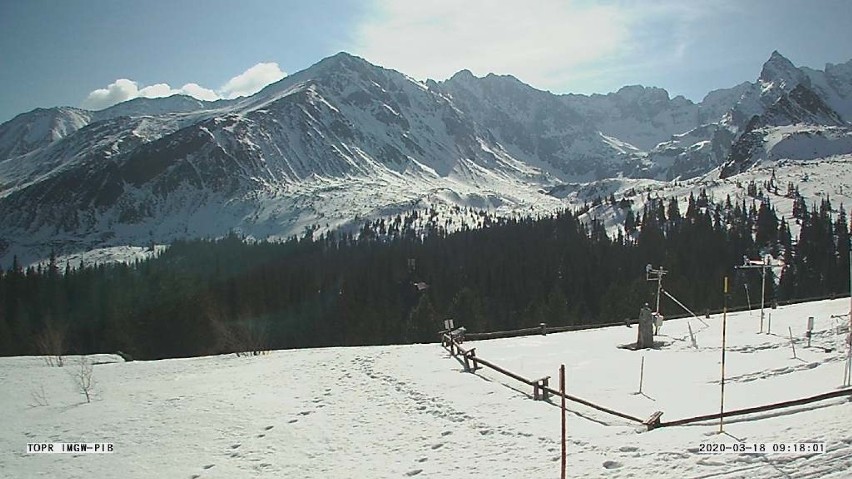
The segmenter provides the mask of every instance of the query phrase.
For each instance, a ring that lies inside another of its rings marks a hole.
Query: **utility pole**
[[[761,260],[749,260],[747,256],[743,256],[744,263],[743,265],[734,267],[737,269],[761,269],[762,280],[761,291],[760,327],[760,332],[763,333],[764,318],[765,294],[766,272],[768,268],[781,267],[778,265],[774,265],[770,264],[771,256],[767,255]]]
[[[850,299],[849,322],[849,329],[847,339],[847,353],[844,386],[847,387],[852,386],[852,241],[850,241],[849,257],[850,289]]]
[[[562,443],[561,466],[561,479],[566,479],[567,465],[567,457],[566,444],[567,440],[566,433],[566,402],[565,391],[566,387],[565,380],[565,367],[563,363],[559,370],[559,375],[561,402],[561,423]]]
[[[661,267],[658,269],[653,269],[650,263],[646,267],[646,279],[649,281],[657,281],[656,305],[656,309],[655,313],[659,316],[660,312],[660,296],[662,289],[662,277],[669,272]]]
[[[722,334],[721,375],[720,419],[719,428],[719,434],[723,433],[724,417],[725,380],[726,350],[726,321],[727,307],[728,285],[728,278],[727,275],[724,279],[724,288],[723,311]]]

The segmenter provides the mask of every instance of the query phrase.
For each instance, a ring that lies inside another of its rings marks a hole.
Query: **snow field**
[[[532,388],[485,368],[472,374],[437,344],[277,351],[254,357],[223,356],[125,363],[115,356],[94,356],[95,399],[87,405],[68,374],[76,363],[71,357],[64,368],[49,368],[37,357],[0,358],[0,406],[4,427],[0,429],[0,477],[139,478],[291,477],[296,478],[389,478],[458,476],[481,478],[559,477],[560,417],[558,402],[532,401]],[[704,478],[847,477],[852,466],[852,404],[843,398],[729,420],[724,430],[750,442],[825,442],[826,454],[697,454],[700,442],[735,440],[718,434],[718,422],[645,431],[643,426],[568,402],[568,477],[682,477]],[[616,347],[636,340],[636,328],[620,327],[519,338],[469,342],[480,356],[529,378],[550,375],[556,388],[559,363],[566,363],[569,393],[642,418],[664,410],[663,421],[718,411],[721,316],[712,316],[706,329],[696,319],[666,321],[657,340],[665,343],[657,350],[636,353]],[[771,312],[773,333],[793,328],[799,359],[793,359],[788,336],[759,334],[759,312],[729,314],[726,409],[798,398],[837,389],[842,379],[843,351],[806,348],[802,336],[808,315],[816,318],[813,346],[834,346],[838,321],[830,318],[848,311],[849,298],[781,307]],[[116,453],[73,455],[25,454],[28,442],[113,442]],[[641,355],[645,354],[645,396],[637,395]],[[686,325],[691,321],[699,349],[691,348]],[[34,400],[43,387],[46,406]]]

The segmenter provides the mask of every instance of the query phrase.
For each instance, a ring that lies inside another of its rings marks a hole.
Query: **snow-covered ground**
[[[367,478],[442,477],[504,478],[559,477],[560,411],[556,404],[531,399],[532,388],[485,368],[472,374],[437,344],[403,346],[338,348],[280,351],[253,357],[224,356],[143,362],[123,362],[116,356],[94,356],[95,399],[87,404],[69,375],[77,368],[73,357],[64,368],[49,367],[36,357],[0,358],[0,411],[0,477],[127,478],[206,478],[210,477]],[[728,420],[724,430],[732,436],[718,434],[718,422],[648,431],[634,423],[568,402],[568,477],[703,478],[849,477],[852,466],[852,402],[844,398]],[[559,364],[566,364],[568,392],[641,418],[663,410],[663,421],[718,411],[722,316],[710,317],[705,325],[696,319],[671,320],[662,327],[659,349],[637,353],[616,347],[636,340],[637,329],[623,327],[468,343],[479,355],[526,377],[556,376]],[[728,314],[726,410],[775,402],[836,390],[842,383],[845,349],[839,349],[849,321],[831,318],[849,311],[849,298],[787,306],[772,311],[772,334],[759,334],[759,312]],[[731,436],[757,443],[823,442],[827,451],[822,454],[697,454],[700,443],[736,441]],[[26,454],[26,444],[40,442],[114,442],[113,454]],[[803,338],[808,316],[816,318],[811,349]],[[641,357],[645,356],[643,395],[637,395]],[[797,359],[793,359],[788,327],[795,338]],[[694,330],[698,349],[692,348],[687,325]]]

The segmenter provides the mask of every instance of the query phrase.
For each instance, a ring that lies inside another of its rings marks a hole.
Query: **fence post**
[[[477,368],[477,363],[475,357],[475,347],[463,353],[463,357],[465,366],[465,372],[475,372]],[[473,366],[471,369],[471,363],[472,362]]]
[[[540,322],[541,334],[541,335],[546,336],[547,334],[547,323],[543,322],[541,324]]]
[[[791,327],[788,327],[790,339],[791,349],[792,347],[793,357],[794,359],[798,359],[796,353],[794,341]]]
[[[550,376],[546,376],[542,378],[533,381],[534,394],[533,395],[534,400],[538,400],[542,399],[547,400],[549,397],[549,393],[547,390]]]
[[[687,323],[692,346],[696,349],[698,349],[697,343],[693,332],[690,323]]]

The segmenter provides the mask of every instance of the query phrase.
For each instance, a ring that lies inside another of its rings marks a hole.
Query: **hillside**
[[[828,65],[821,71],[797,67],[776,51],[763,66],[758,80],[708,94],[699,104],[654,87],[627,86],[607,95],[560,95],[538,90],[508,75],[476,77],[465,69],[443,82],[421,81],[342,52],[270,85],[252,96],[208,103],[180,95],[161,99],[136,99],[96,112],[64,107],[29,111],[0,126],[0,264],[7,269],[16,255],[25,264],[45,259],[53,252],[77,256],[91,250],[127,246],[168,245],[178,240],[220,237],[234,232],[264,240],[335,230],[357,231],[364,222],[422,209],[476,208],[507,217],[581,206],[549,193],[582,184],[586,189],[621,180],[668,183],[725,178],[788,160],[812,161],[850,153],[849,112],[852,72],[848,64]]]
[[[69,376],[76,359],[69,357],[65,368],[47,367],[39,357],[0,358],[0,405],[6,413],[0,437],[0,464],[8,477],[108,478],[120,471],[123,478],[172,477],[194,478],[278,476],[307,478],[346,477],[400,478],[460,476],[480,478],[559,477],[560,413],[557,404],[531,400],[532,388],[485,368],[470,374],[437,343],[401,346],[291,350],[250,357],[223,356],[144,362],[122,362],[118,356],[93,356],[95,385],[93,402],[87,404]],[[852,404],[846,398],[830,400],[727,420],[722,436],[717,421],[652,430],[569,401],[568,405],[568,477],[656,477],[843,478],[852,467]],[[569,393],[642,418],[662,410],[664,420],[718,412],[721,315],[707,319],[707,328],[694,318],[665,322],[658,349],[637,353],[616,347],[635,340],[636,328],[614,327],[604,329],[465,343],[477,348],[477,354],[527,377],[555,376],[560,363],[566,364]],[[836,390],[841,383],[845,351],[838,348],[848,331],[847,318],[849,299],[783,306],[771,311],[773,334],[759,334],[758,312],[728,314],[726,410],[798,398]],[[823,443],[826,453],[698,454],[701,444],[736,441],[733,436],[749,443]],[[112,442],[116,449],[111,455],[26,455],[27,442]],[[807,349],[803,335],[807,316],[816,318],[812,347]],[[641,357],[645,356],[643,395],[637,395]],[[688,342],[688,323],[696,333],[697,350]],[[793,358],[787,327],[794,335],[797,359]]]

